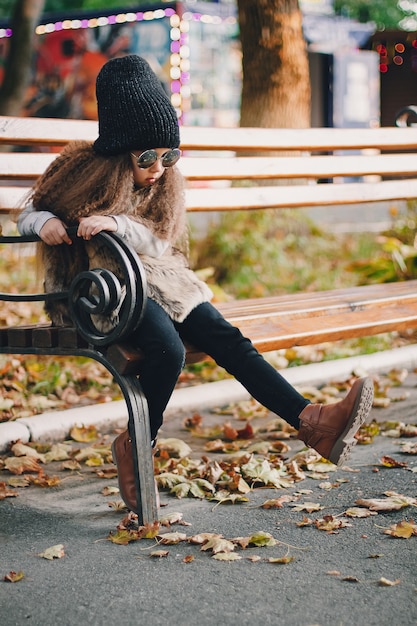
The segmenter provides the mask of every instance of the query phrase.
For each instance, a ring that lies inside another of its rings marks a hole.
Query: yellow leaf
[[[53,444],[49,451],[45,455],[45,459],[47,463],[54,461],[66,461],[69,457],[69,453],[71,450],[71,445],[64,443]]]
[[[65,555],[64,548],[63,544],[57,544],[47,549],[43,552],[37,555],[45,559],[50,560],[61,558]]]
[[[396,524],[390,525],[390,529],[385,530],[384,533],[398,538],[404,538],[408,539],[413,535],[417,535],[417,525],[411,519],[410,522],[404,520]]]
[[[129,542],[136,541],[141,539],[141,534],[136,530],[117,530],[117,532],[113,534],[114,533],[109,533],[107,539],[113,543],[120,545],[128,545]]]
[[[98,437],[97,428],[93,425],[87,426],[89,427],[83,426],[75,426],[70,430],[70,434],[71,438],[78,442],[83,443],[90,443],[96,441]]]
[[[271,534],[263,531],[260,531],[250,536],[249,540],[249,544],[258,546],[256,547],[272,546],[276,545],[278,542]]]
[[[85,461],[85,465],[89,466],[90,467],[98,467],[104,464],[104,462],[101,456],[95,456],[90,458]]]
[[[23,571],[16,572],[14,571],[10,571],[9,573],[4,576],[4,581],[9,582],[18,582],[24,578],[24,574]]]

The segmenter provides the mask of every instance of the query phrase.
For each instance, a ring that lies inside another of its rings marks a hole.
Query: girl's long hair
[[[159,181],[151,188],[135,189],[129,154],[103,157],[95,153],[90,142],[82,141],[75,141],[67,145],[35,184],[32,195],[33,204],[38,211],[44,210],[52,212],[69,226],[76,225],[80,217],[94,214],[115,215],[125,215],[144,224],[156,235],[173,243],[183,238],[186,230],[184,203],[184,187],[183,178],[176,168],[167,169]]]

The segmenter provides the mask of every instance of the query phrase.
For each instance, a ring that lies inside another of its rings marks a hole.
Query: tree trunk
[[[9,48],[5,66],[3,82],[0,89],[0,115],[19,115],[21,111],[30,77],[35,31],[41,13],[43,9],[45,0],[15,0],[10,26],[12,30],[12,36],[9,41]]]
[[[246,127],[263,127],[304,128],[310,126],[310,82],[307,49],[302,30],[302,17],[297,0],[238,0],[238,9],[242,54],[243,80],[240,125]]]

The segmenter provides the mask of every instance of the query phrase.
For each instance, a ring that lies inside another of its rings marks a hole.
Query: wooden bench
[[[178,164],[188,182],[186,201],[189,212],[332,206],[346,206],[361,203],[417,199],[417,128],[333,129],[266,129],[244,128],[228,129],[181,127],[181,146],[184,155]],[[228,320],[239,327],[262,352],[299,345],[304,345],[417,328],[417,280],[379,285],[362,286],[314,293],[301,293],[222,303],[217,306]],[[88,281],[104,278],[81,277],[68,295],[72,304],[74,328],[63,329],[40,325],[0,329],[0,353],[82,355],[98,360],[112,373],[122,389],[129,414],[135,422],[134,449],[140,522],[148,523],[157,517],[153,484],[147,408],[137,376],[142,355],[123,342],[124,333],[138,323],[143,302],[141,294],[145,282],[139,260],[116,236],[101,234],[107,243],[125,262],[125,271],[130,280],[132,273],[141,277],[139,281],[133,278],[131,301],[138,300],[138,307],[130,306],[123,324],[111,337],[96,335],[89,322]],[[34,181],[55,157],[58,150],[71,139],[96,139],[97,123],[88,121],[0,117],[0,145],[4,147],[0,155],[0,218],[17,212],[19,203]],[[196,362],[207,356],[188,346],[187,362]],[[0,243],[16,243],[17,239],[2,237]],[[12,294],[0,294],[2,300],[12,300]],[[233,186],[233,181],[243,181],[245,186]],[[285,184],[275,185],[281,179],[285,179]]]

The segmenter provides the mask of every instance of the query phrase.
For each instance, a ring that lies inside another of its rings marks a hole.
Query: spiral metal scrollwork
[[[138,326],[142,318],[146,301],[146,279],[143,267],[136,253],[116,234],[103,231],[94,237],[102,240],[116,259],[121,270],[120,280],[112,271],[102,268],[95,268],[82,272],[75,277],[69,289],[68,300],[69,311],[72,319],[80,334],[90,343],[97,346],[106,346],[132,333]]]

